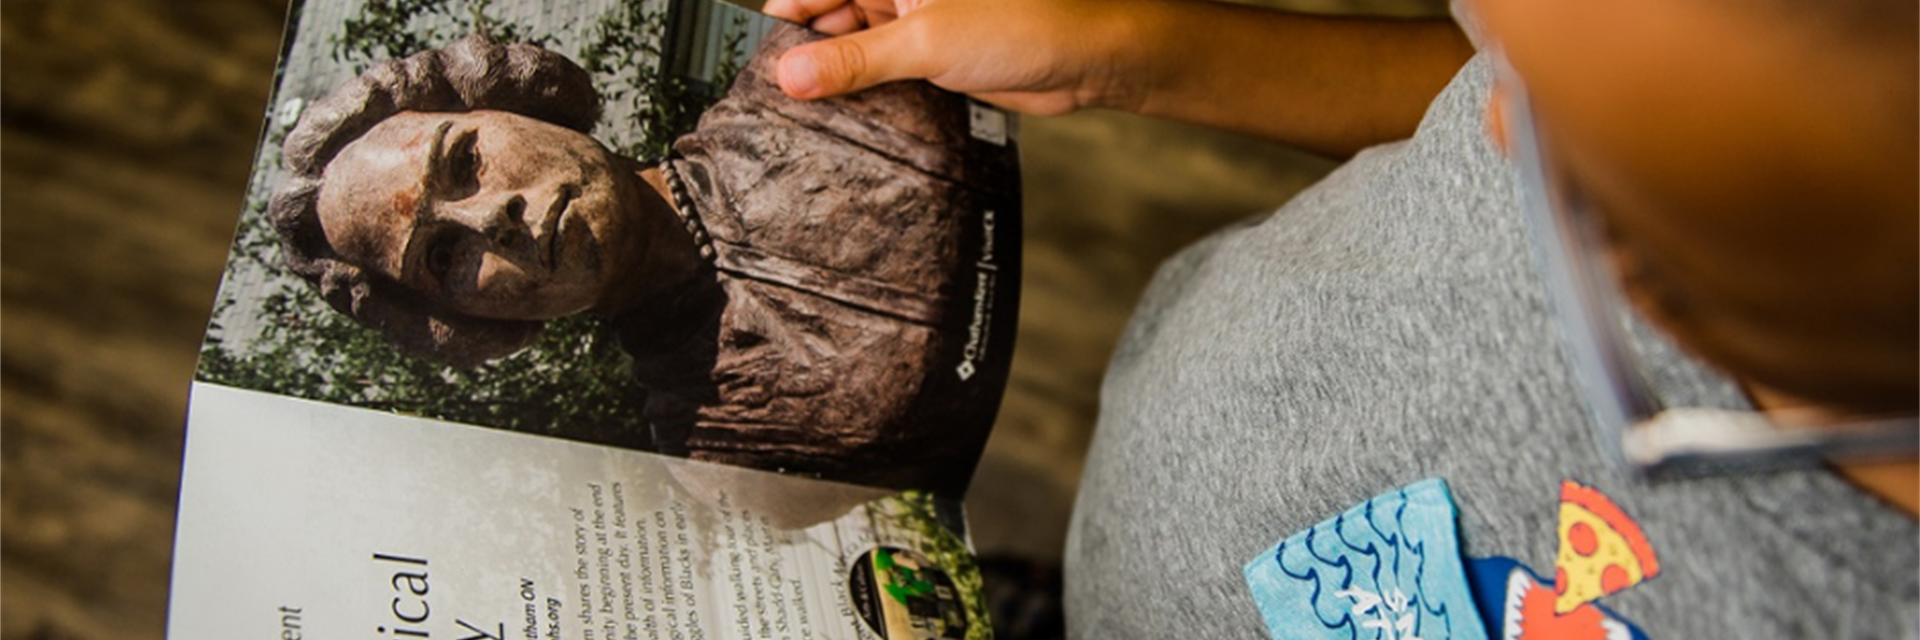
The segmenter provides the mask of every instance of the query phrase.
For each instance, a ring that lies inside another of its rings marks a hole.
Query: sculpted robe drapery
[[[899,489],[918,488],[956,497],[963,492],[996,413],[1011,353],[1018,284],[1019,191],[1015,148],[1002,136],[974,135],[980,119],[1001,117],[924,83],[894,83],[842,99],[804,102],[788,99],[773,82],[773,66],[782,50],[818,37],[784,25],[772,32],[727,96],[703,116],[696,131],[677,140],[671,168],[688,188],[681,215],[711,239],[710,271],[614,322],[648,392],[647,415],[660,450],[704,460]]]

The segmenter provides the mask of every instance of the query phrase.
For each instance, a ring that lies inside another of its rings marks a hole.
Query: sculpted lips
[[[577,195],[577,188],[571,185],[564,185],[560,190],[541,222],[542,237],[544,241],[542,249],[545,266],[550,272],[557,269],[561,244],[559,235],[568,206]]]

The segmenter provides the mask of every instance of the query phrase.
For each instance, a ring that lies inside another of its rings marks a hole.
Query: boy
[[[1158,0],[771,0],[767,12],[845,36],[790,52],[780,65],[782,87],[797,98],[835,95],[892,79],[919,78],[1030,114],[1110,107],[1213,125],[1336,155],[1366,152],[1270,217],[1204,241],[1163,266],[1114,357],[1069,541],[1067,603],[1073,637],[1244,637],[1360,630],[1358,637],[1441,637],[1466,615],[1454,593],[1469,590],[1482,627],[1501,637],[1912,637],[1920,594],[1914,513],[1920,486],[1913,447],[1880,448],[1881,457],[1778,472],[1649,482],[1627,479],[1606,461],[1621,445],[1597,433],[1549,313],[1548,293],[1524,230],[1515,168],[1537,202],[1590,203],[1595,242],[1628,297],[1658,332],[1636,322],[1629,333],[1655,391],[1671,404],[1758,407],[1812,430],[1890,416],[1910,435],[1919,400],[1920,172],[1915,3],[1871,0],[1807,3],[1760,0],[1481,0],[1461,17],[1485,54],[1447,22],[1317,19],[1220,4]],[[1324,581],[1308,603],[1288,601],[1287,580],[1317,581],[1361,565],[1323,555],[1329,537],[1370,550],[1344,535],[1359,518],[1390,541],[1431,535],[1417,563],[1456,557],[1455,574],[1377,592]],[[1639,564],[1595,578],[1606,600],[1574,598],[1581,557],[1612,539],[1630,540]],[[1444,529],[1378,531],[1371,506],[1418,503],[1442,509]],[[1568,513],[1600,513],[1615,527],[1597,539]],[[1706,371],[1661,339],[1663,333],[1719,370]],[[1290,543],[1320,554],[1289,565]]]

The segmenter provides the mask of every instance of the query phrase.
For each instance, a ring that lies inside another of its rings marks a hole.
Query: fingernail
[[[786,0],[770,0],[764,8],[763,12],[784,20],[804,25],[808,21],[803,9]]]
[[[780,62],[778,76],[780,85],[787,94],[794,97],[810,97],[819,90],[819,69],[812,57],[801,53],[788,53]]]

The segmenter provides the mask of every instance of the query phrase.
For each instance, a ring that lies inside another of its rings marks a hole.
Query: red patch
[[[1603,594],[1613,594],[1630,586],[1630,579],[1628,573],[1618,565],[1610,565],[1602,572],[1601,583]]]
[[[395,193],[392,199],[392,213],[400,219],[411,219],[419,208],[419,195],[412,189],[407,189]]]
[[[1580,556],[1591,556],[1597,549],[1598,543],[1596,534],[1590,525],[1584,522],[1579,522],[1572,525],[1569,532],[1569,541],[1573,550]]]

